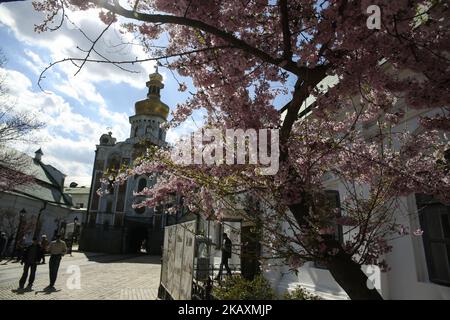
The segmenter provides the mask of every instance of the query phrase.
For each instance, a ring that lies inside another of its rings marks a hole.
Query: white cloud
[[[24,59],[24,62],[26,66],[30,69],[37,75],[39,75],[43,70],[46,66],[46,64],[42,61],[41,57],[32,51],[28,49],[25,49],[24,52],[28,59]]]
[[[69,62],[50,68],[42,85],[48,92],[32,92],[32,81],[24,74],[14,70],[7,70],[10,95],[14,98],[18,111],[36,114],[39,119],[48,125],[35,136],[41,141],[39,146],[19,145],[13,146],[32,155],[37,147],[42,147],[44,154],[44,162],[51,164],[67,175],[66,182],[74,181],[84,185],[89,185],[94,157],[95,146],[101,134],[105,133],[109,127],[119,142],[129,137],[128,108],[122,112],[112,112],[97,89],[97,85],[107,83],[120,84],[144,89],[149,73],[153,72],[154,61],[130,66],[138,74],[122,71],[110,64],[89,63],[75,76],[77,69],[73,64]],[[42,71],[50,62],[69,57],[82,57],[83,53],[77,47],[88,49],[90,42],[75,28],[68,21],[56,32],[35,33],[34,26],[43,22],[44,15],[33,10],[31,1],[4,3],[0,5],[0,27],[8,28],[17,39],[32,49],[25,49],[23,57],[17,57],[30,71],[35,77],[33,83]],[[146,57],[146,54],[139,45],[117,45],[123,42],[133,42],[132,35],[121,35],[112,27],[97,44],[96,49],[113,60],[132,60]],[[91,10],[70,13],[71,20],[77,25],[92,39],[96,38],[105,26],[98,18],[98,11]],[[77,110],[66,101],[63,96],[71,97],[79,102],[83,110]],[[173,137],[189,129],[191,124],[187,123],[175,133],[168,135]],[[81,113],[85,114],[89,111],[89,118]],[[166,74],[162,73],[165,79]]]
[[[64,80],[55,84],[54,83],[54,88],[59,91],[79,101],[83,106],[87,102],[91,102],[100,105],[105,106],[105,101],[101,94],[97,90],[94,84],[90,82],[84,81],[80,78],[74,78],[69,80]]]
[[[84,55],[77,47],[88,49],[91,43],[76,29],[67,20],[59,30],[52,32],[36,33],[33,27],[43,21],[43,14],[33,10],[30,0],[25,2],[18,2],[0,6],[0,23],[10,28],[14,33],[17,39],[33,46],[37,46],[49,50],[53,61],[69,57],[83,57]],[[93,82],[104,81],[110,81],[114,83],[125,83],[137,88],[142,88],[146,81],[148,73],[153,72],[154,62],[127,66],[140,74],[128,73],[109,64],[87,63],[77,77]],[[114,60],[131,60],[147,56],[140,46],[134,45],[116,46],[122,42],[129,42],[133,40],[130,34],[124,35],[119,33],[113,25],[103,36],[96,47],[99,52]],[[89,38],[95,39],[106,26],[98,17],[98,10],[89,10],[87,11],[68,12],[71,21],[81,28]],[[72,77],[77,68],[67,61],[62,68],[63,72]],[[94,52],[91,57],[96,57]]]
[[[10,29],[18,40],[34,47],[48,50],[51,61],[44,61],[36,53],[29,50],[25,53],[29,60],[25,63],[34,73],[39,74],[51,62],[66,58],[83,58],[85,54],[76,47],[86,50],[91,46],[89,40],[67,20],[59,30],[53,32],[35,33],[34,26],[43,22],[43,14],[33,10],[31,1],[25,2],[15,2],[0,6],[0,23]],[[149,74],[153,72],[154,61],[125,67],[139,73],[130,73],[119,69],[111,64],[97,63],[86,63],[78,74],[73,76],[79,69],[70,62],[65,62],[50,69],[47,74],[49,78],[58,71],[65,76],[66,80],[56,86],[56,89],[76,99],[97,103],[102,103],[100,96],[94,87],[96,83],[107,81],[117,84],[122,83],[137,88],[144,88]],[[113,25],[103,36],[96,46],[96,50],[110,59],[115,61],[130,60],[148,57],[140,45],[128,45],[116,46],[121,43],[132,42],[132,35],[128,34],[124,35],[119,33]],[[89,38],[95,39],[105,27],[98,17],[98,9],[68,13],[71,21],[81,28]],[[47,89],[52,83],[44,80],[42,84]],[[99,58],[93,51],[90,58]]]
[[[110,112],[101,108],[96,122],[74,111],[72,107],[60,96],[54,93],[31,92],[31,81],[23,73],[13,70],[0,69],[0,72],[6,72],[7,76],[6,85],[15,102],[15,110],[35,115],[38,120],[46,123],[46,127],[35,134],[35,139],[39,140],[39,145],[17,144],[13,147],[32,155],[40,146],[44,153],[44,162],[52,165],[68,176],[68,180],[81,177],[84,182],[90,179],[96,143],[101,135],[106,132],[106,128],[110,127],[117,138],[124,139],[128,136],[129,127],[128,120],[125,114]]]

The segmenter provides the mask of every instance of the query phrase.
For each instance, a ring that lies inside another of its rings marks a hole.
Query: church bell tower
[[[161,145],[165,143],[165,138],[166,134],[165,130],[162,126],[166,121],[170,110],[168,106],[160,100],[160,91],[164,88],[163,79],[157,68],[156,68],[155,73],[149,74],[149,81],[145,82],[148,89],[147,99],[139,101],[135,103],[135,115],[130,117],[131,130],[130,137],[135,142],[143,140],[147,140],[156,145]]]

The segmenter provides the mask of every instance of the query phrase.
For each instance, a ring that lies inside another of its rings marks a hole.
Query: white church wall
[[[408,207],[408,214],[397,214],[398,223],[404,224],[409,227],[410,234],[397,239],[392,242],[394,249],[386,257],[391,270],[386,274],[389,282],[389,299],[431,299],[450,300],[450,287],[437,284],[430,282],[427,269],[426,258],[424,250],[422,237],[413,235],[412,231],[417,229],[420,225],[418,221],[417,208],[414,194],[401,199],[405,207]]]
[[[16,212],[18,217],[22,209],[25,209],[25,221],[31,224],[28,231],[25,236],[26,238],[26,242],[31,242],[34,235],[35,225],[40,210],[43,206],[43,202],[39,200],[17,195],[5,193],[0,193],[0,208],[6,208],[11,209]],[[48,203],[47,206],[42,212],[40,218],[40,224],[41,226],[39,236],[45,234],[50,240],[59,224],[64,221],[69,221],[71,212],[71,208],[56,206]]]

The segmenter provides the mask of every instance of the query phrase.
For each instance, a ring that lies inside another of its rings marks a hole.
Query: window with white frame
[[[421,227],[423,232],[422,236],[424,247],[429,279],[431,282],[443,285],[450,286],[450,207],[439,202],[430,196],[421,194],[416,194],[416,199]]]
[[[340,195],[338,191],[336,190],[326,190],[325,193],[326,197],[326,201],[328,202],[330,209],[338,209],[338,215],[340,216],[341,214],[340,209],[341,211]],[[334,239],[339,241],[342,245],[343,241],[343,230],[342,225],[336,223],[335,228]],[[314,267],[322,269],[326,269],[326,266],[322,264],[319,262],[315,261],[314,263]]]

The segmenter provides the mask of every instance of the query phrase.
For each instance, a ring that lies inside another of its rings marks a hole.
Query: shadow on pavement
[[[72,255],[68,254],[65,255],[62,260],[62,263],[66,262],[69,260],[75,260],[74,262],[79,259],[86,260],[98,263],[135,263],[150,264],[154,264],[161,265],[161,256],[151,255],[144,253],[117,254],[103,253],[86,252],[78,251],[73,251]],[[0,266],[8,266],[12,267],[19,266],[16,262],[11,260],[0,263]],[[38,266],[47,266],[50,256],[46,255],[47,263],[39,263]]]
[[[77,256],[84,255],[89,261],[93,261],[99,263],[108,263],[112,262],[129,263],[158,264],[161,264],[161,256],[155,256],[142,253],[128,254],[113,254],[101,253],[81,252],[77,252]]]
[[[58,292],[62,291],[60,290],[62,289],[50,288],[46,288],[40,291],[36,291],[35,294],[36,296],[39,293],[43,293],[47,295]]]
[[[24,289],[17,288],[19,289],[12,289],[11,292],[16,293],[18,295],[22,295],[27,291]]]
[[[35,290],[31,289],[33,288],[28,287],[21,289],[22,288],[12,289],[11,291],[16,294],[21,295],[27,292],[32,292]]]

